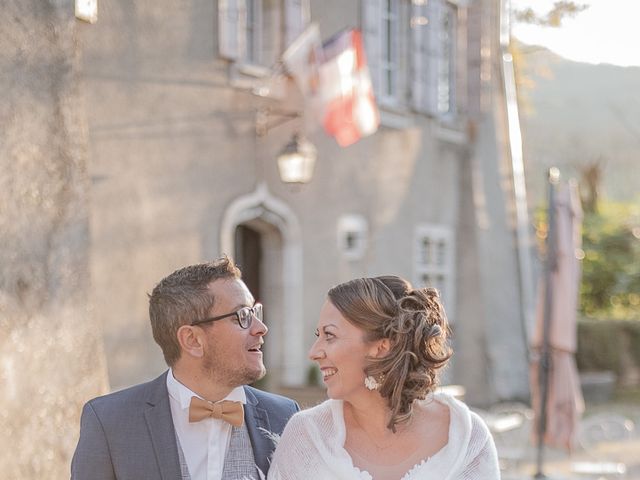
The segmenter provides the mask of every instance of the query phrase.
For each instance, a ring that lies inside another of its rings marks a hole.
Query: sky
[[[596,64],[607,63],[623,66],[640,66],[640,27],[637,23],[640,19],[640,0],[573,0],[577,3],[589,5],[588,9],[578,13],[576,17],[565,19],[561,27],[555,28],[512,23],[512,35],[524,43],[543,46],[562,56],[571,60]],[[555,0],[511,0],[512,9],[521,9],[529,7],[539,13],[547,13],[552,7]]]

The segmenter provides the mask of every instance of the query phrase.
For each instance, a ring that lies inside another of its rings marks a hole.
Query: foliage
[[[636,368],[640,368],[640,321],[635,320],[589,319],[581,319],[578,323],[578,347],[576,355],[577,366],[580,371],[600,371],[609,370],[615,372],[620,380],[625,378],[630,363]]]
[[[580,312],[589,317],[606,317],[619,319],[640,318],[640,204],[601,202],[599,213],[586,214],[583,225],[583,241],[584,259],[582,263],[582,279],[580,291]]]
[[[634,387],[620,388],[616,390],[615,394],[615,401],[621,403],[625,403],[635,405],[640,405],[640,386],[638,387]]]
[[[583,316],[593,318],[628,319],[640,320],[640,202],[630,203],[618,203],[601,201],[598,212],[585,214],[582,230],[582,248],[583,252],[582,269],[582,277],[579,296],[579,311]],[[548,226],[546,208],[538,208],[534,215],[538,248],[544,259]]]
[[[578,4],[572,1],[556,1],[552,9],[544,15],[536,14],[533,9],[529,8],[514,11],[514,19],[519,22],[552,27],[561,27],[563,18],[572,17],[588,8],[588,5]]]
[[[619,332],[617,326],[613,322],[590,319],[592,320],[582,320],[578,322],[578,345],[576,357],[577,366],[580,371],[600,371],[609,370],[618,373],[620,372],[620,358],[619,353],[621,349]]]

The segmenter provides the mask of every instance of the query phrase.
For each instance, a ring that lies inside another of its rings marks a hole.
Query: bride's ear
[[[389,353],[391,345],[390,346],[390,341],[387,337],[382,339],[375,342],[374,350],[371,356],[375,358],[380,358],[385,357]]]

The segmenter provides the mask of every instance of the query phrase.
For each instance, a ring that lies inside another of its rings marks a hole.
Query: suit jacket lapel
[[[150,387],[147,398],[147,408],[144,413],[161,476],[163,480],[174,480],[181,477],[175,430],[172,418],[168,392],[166,386],[166,378],[167,372],[153,382]]]
[[[245,421],[251,442],[256,464],[262,473],[266,474],[269,468],[270,456],[275,447],[273,440],[268,435],[271,430],[266,410],[259,407],[258,401],[256,397],[249,389],[245,388],[247,400],[245,407]]]

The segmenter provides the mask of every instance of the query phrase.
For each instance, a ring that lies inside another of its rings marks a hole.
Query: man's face
[[[238,324],[237,316],[233,315],[226,318],[200,326],[205,330],[206,340],[203,362],[204,373],[216,383],[234,388],[243,385],[251,383],[261,378],[266,374],[261,346],[264,342],[262,337],[267,333],[268,329],[261,321],[254,317],[249,328],[244,329]],[[215,305],[208,314],[213,317],[237,311],[241,308],[254,306],[254,298],[244,283],[237,279],[221,279],[213,282],[209,285],[209,290],[215,298]]]

